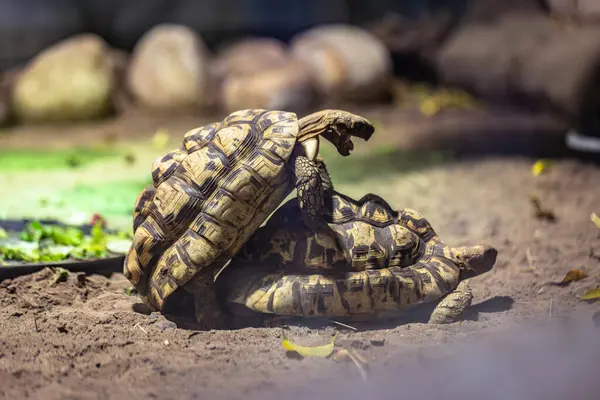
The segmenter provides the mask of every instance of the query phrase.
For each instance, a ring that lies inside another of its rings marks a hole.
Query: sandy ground
[[[364,382],[354,364],[329,359],[289,357],[282,347],[282,327],[202,332],[179,329],[159,315],[145,313],[135,297],[123,293],[129,284],[121,273],[109,277],[71,274],[66,282],[51,284],[52,273],[47,270],[0,283],[0,398],[15,399],[114,399],[295,398],[394,398],[531,399],[598,398],[599,387],[597,368],[600,357],[600,328],[594,328],[593,314],[600,311],[600,302],[582,302],[578,298],[588,290],[600,286],[600,230],[590,222],[590,212],[600,213],[600,167],[575,160],[557,161],[548,173],[536,178],[531,174],[532,159],[516,157],[491,157],[486,159],[455,162],[402,173],[395,172],[339,183],[337,189],[357,198],[368,192],[377,193],[396,207],[413,207],[427,216],[442,238],[452,246],[481,243],[493,244],[500,252],[494,271],[470,281],[475,295],[473,308],[463,322],[433,327],[410,317],[380,324],[357,324],[354,331],[326,321],[290,325],[285,336],[301,345],[326,344],[338,330],[337,346],[357,349],[369,362],[368,377]],[[554,222],[534,218],[528,196],[535,192],[558,219]],[[571,268],[582,268],[589,277],[562,288],[549,283],[560,281]]]

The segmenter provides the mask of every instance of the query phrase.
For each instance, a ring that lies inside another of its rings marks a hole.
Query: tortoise
[[[324,110],[299,118],[293,112],[259,109],[247,109],[234,112],[220,121],[184,133],[183,145],[152,162],[153,183],[144,189],[137,197],[133,217],[134,239],[124,265],[124,273],[149,308],[168,314],[176,314],[184,308],[184,296],[173,295],[179,288],[194,295],[194,312],[197,323],[206,328],[222,326],[221,313],[214,292],[214,275],[238,250],[290,193],[296,188],[301,217],[307,228],[312,230],[329,229],[323,217],[323,195],[322,172],[316,164],[320,135],[330,141],[341,155],[348,156],[353,149],[352,136],[368,141],[375,129],[366,118],[341,110]]]
[[[429,323],[449,323],[457,320],[472,303],[472,291],[465,280],[489,271],[495,263],[498,250],[488,245],[481,245],[452,248],[441,241],[429,222],[421,213],[409,208],[394,211],[380,196],[370,193],[357,201],[336,191],[331,194],[327,215],[339,241],[328,232],[313,233],[302,224],[295,198],[279,208],[264,226],[255,233],[217,279],[218,299],[233,316],[251,316],[256,313],[290,317],[336,317],[350,320],[382,318],[398,315],[416,305],[439,301],[430,317]]]

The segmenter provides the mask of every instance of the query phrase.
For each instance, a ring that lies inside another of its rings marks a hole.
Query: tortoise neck
[[[334,121],[333,113],[329,110],[324,110],[307,115],[298,121],[299,129],[298,140],[301,142],[317,137],[324,133],[330,128]]]

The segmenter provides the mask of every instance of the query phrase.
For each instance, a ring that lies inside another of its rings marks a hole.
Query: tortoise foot
[[[470,308],[473,297],[472,290],[465,280],[458,285],[456,289],[441,300],[432,313],[428,322],[431,324],[447,324],[455,322],[459,320],[467,309]]]

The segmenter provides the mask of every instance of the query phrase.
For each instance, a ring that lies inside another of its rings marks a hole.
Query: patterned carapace
[[[489,246],[451,248],[441,241],[427,220],[412,208],[395,211],[380,197],[370,194],[357,201],[337,192],[333,192],[327,218],[335,234],[324,232],[314,233],[302,226],[294,198],[278,209],[265,225],[258,230],[217,280],[220,300],[231,306],[242,306],[256,312],[288,316],[302,316],[351,317],[361,315],[397,314],[415,305],[439,299],[456,290],[462,280],[489,271],[496,261],[496,250]],[[444,317],[457,318],[470,303],[470,288],[456,294],[469,299],[459,307],[448,307],[447,301],[439,305]]]
[[[140,293],[143,300],[153,309],[162,311],[166,300],[176,289],[185,285],[194,277],[204,277],[193,281],[203,290],[203,304],[196,307],[212,314],[196,316],[208,323],[219,316],[218,303],[209,294],[212,290],[214,273],[231,258],[294,188],[295,184],[302,199],[309,199],[301,209],[302,216],[307,226],[313,228],[326,223],[321,218],[323,191],[320,175],[314,159],[318,152],[318,139],[321,135],[334,143],[341,155],[347,155],[352,145],[349,137],[354,136],[368,140],[373,132],[372,125],[362,117],[339,110],[325,110],[300,119],[293,113],[283,111],[243,110],[231,114],[221,121],[188,131],[184,136],[183,146],[167,153],[152,164],[153,184],[144,189],[137,198],[134,214],[134,240],[125,262],[124,273]]]

